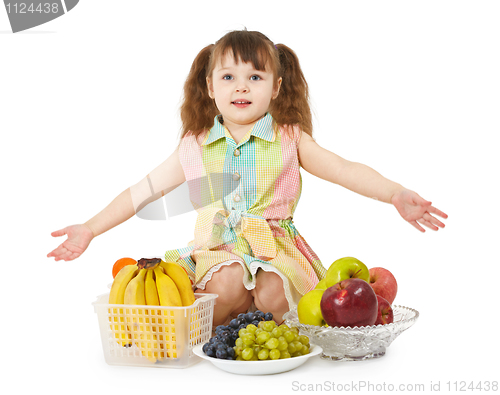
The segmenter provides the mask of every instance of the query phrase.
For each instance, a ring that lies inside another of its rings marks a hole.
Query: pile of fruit
[[[220,325],[216,328],[216,336],[212,337],[209,342],[204,344],[202,349],[207,356],[221,359],[255,361],[262,360],[275,360],[295,357],[309,353],[309,340],[307,336],[299,335],[298,328],[291,328],[284,324],[277,325],[271,313],[265,313],[258,310],[255,312],[243,313],[231,321],[228,326]]]
[[[109,294],[109,304],[140,305],[179,307],[192,305],[196,300],[191,286],[191,282],[183,268],[176,263],[163,261],[159,258],[141,259],[137,262],[128,258],[124,258],[115,264],[120,270],[113,269],[115,277]],[[125,347],[130,347],[134,342],[143,355],[153,362],[167,358],[178,358],[183,351],[181,347],[170,347],[175,335],[175,330],[173,326],[173,313],[169,314],[169,310],[117,308],[110,308],[109,313],[112,330],[118,343]]]
[[[298,303],[297,310],[299,321],[303,324],[319,326],[346,327],[377,325],[392,323],[394,318],[392,305],[397,293],[397,283],[395,278],[389,270],[379,267],[368,269],[364,263],[353,257],[347,257],[336,260],[328,269],[325,278],[320,281],[314,289],[304,295]]]

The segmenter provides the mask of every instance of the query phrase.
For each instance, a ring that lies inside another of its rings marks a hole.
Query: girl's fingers
[[[433,224],[433,223],[426,219],[425,218],[425,214],[418,222],[432,230],[436,231],[437,229],[438,231],[438,227]]]
[[[67,252],[63,258],[66,262],[67,261],[74,259],[75,258],[70,258],[75,254],[71,251],[67,251]]]
[[[427,221],[432,223],[432,224],[442,228],[446,227],[445,226],[445,224],[438,220],[438,219],[427,213],[424,214],[424,219],[428,220]]]
[[[66,228],[62,229],[52,232],[51,235],[54,237],[62,236],[66,234]]]
[[[60,256],[60,255],[66,251],[62,244],[48,254],[48,257],[52,257],[51,256],[56,258]]]
[[[56,261],[62,260],[69,261],[73,260],[79,257],[82,253],[81,251],[75,251],[74,252],[75,248],[69,244],[67,248],[63,243],[57,248],[48,254],[47,257],[54,257]]]
[[[56,261],[63,259],[65,255],[70,254],[71,254],[71,251],[67,250],[66,247],[65,248],[63,244],[61,244],[54,250],[47,255],[47,257],[54,257]]]
[[[63,260],[67,260],[67,258],[71,253],[70,251],[66,250],[65,251],[60,254],[60,255],[55,258],[56,261]]]
[[[416,229],[422,232],[425,232],[425,229],[420,226],[417,222],[417,221],[413,220],[415,221],[410,221],[408,222],[416,228]]]
[[[432,206],[432,202],[426,200],[416,193],[411,193],[406,196],[411,198],[411,202],[407,200],[408,210],[408,215],[404,215],[400,213],[408,222],[418,230],[425,233],[425,229],[421,225],[436,231],[439,227],[443,228],[446,226],[441,221],[434,217],[431,213],[446,219],[448,215],[436,208]],[[409,205],[413,205],[414,206],[411,211]]]
[[[61,253],[63,248],[64,248],[62,244],[48,254],[47,255],[48,258],[53,257],[57,258]],[[66,234],[66,228],[65,228],[51,232],[51,236],[56,237],[62,236]]]
[[[431,206],[430,208],[429,206],[428,212],[435,214],[445,219],[449,216],[440,210],[436,208]]]
[[[70,261],[73,260],[77,258],[82,254],[75,252],[66,260]]]

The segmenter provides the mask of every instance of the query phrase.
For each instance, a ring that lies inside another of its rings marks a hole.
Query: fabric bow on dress
[[[244,211],[234,209],[230,210],[223,209],[215,207],[205,209],[198,215],[195,232],[195,241],[196,249],[207,250],[215,249],[220,246],[229,243],[235,236],[244,238],[248,243],[254,256],[259,259],[264,261],[268,261],[275,258],[277,254],[273,233],[266,219],[260,216],[254,215]]]

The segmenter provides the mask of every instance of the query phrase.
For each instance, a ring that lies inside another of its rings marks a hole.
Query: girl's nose
[[[247,85],[243,83],[239,83],[236,88],[236,92],[240,93],[244,93],[248,92],[248,87]]]

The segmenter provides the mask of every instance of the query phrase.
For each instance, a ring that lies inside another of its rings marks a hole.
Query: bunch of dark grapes
[[[227,326],[221,325],[217,326],[215,330],[215,335],[208,342],[203,345],[202,350],[207,356],[222,359],[234,360],[236,357],[234,348],[236,339],[239,337],[239,330],[247,327],[247,325],[252,324],[256,326],[262,321],[270,321],[274,318],[271,312],[265,313],[259,310],[254,312],[242,313],[237,316],[237,318],[232,319]]]

